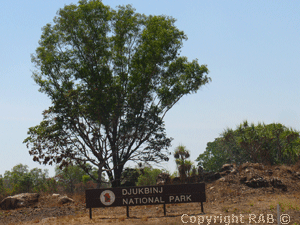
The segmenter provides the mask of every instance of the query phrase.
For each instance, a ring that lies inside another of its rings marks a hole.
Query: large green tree
[[[165,16],[147,16],[137,13],[130,5],[119,6],[115,11],[98,0],[90,1],[79,1],[78,5],[70,4],[59,10],[53,24],[48,24],[43,27],[43,32],[36,53],[32,55],[32,61],[37,69],[33,74],[34,81],[40,86],[39,91],[49,96],[52,102],[51,106],[43,112],[44,118],[39,125],[29,128],[28,137],[24,140],[34,161],[46,164],[56,163],[62,168],[71,162],[81,166],[88,174],[90,170],[85,166],[87,161],[98,168],[98,179],[91,174],[89,175],[100,184],[102,171],[106,171],[113,186],[120,186],[120,177],[126,162],[130,160],[158,162],[162,160],[168,160],[168,148],[172,140],[166,136],[163,119],[167,112],[185,95],[197,92],[200,87],[208,83],[211,79],[207,76],[208,70],[205,65],[199,65],[196,59],[190,62],[186,58],[179,55],[183,40],[187,39],[186,34],[175,27],[175,19]]]

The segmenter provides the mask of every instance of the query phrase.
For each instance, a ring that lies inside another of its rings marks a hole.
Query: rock
[[[23,194],[13,195],[15,196],[10,196],[2,200],[2,201],[0,204],[0,208],[4,210],[15,209],[15,208],[26,207],[36,204],[38,202],[39,194],[37,193],[21,193]]]
[[[250,187],[257,188],[264,187],[268,187],[270,186],[268,181],[262,177],[256,176],[258,177],[253,177],[251,178],[247,181],[245,181],[245,184]]]
[[[260,163],[253,163],[245,162],[247,163],[243,163],[241,167],[243,171],[244,170],[247,168],[251,168],[259,170],[263,170],[264,169],[264,165]]]
[[[59,194],[52,194],[52,197],[59,197],[61,195]]]
[[[237,174],[238,172],[239,171],[235,168],[234,167],[231,171],[232,174]]]
[[[230,171],[233,170],[234,166],[233,164],[224,164],[222,167],[220,172],[226,171]]]
[[[223,177],[229,174],[237,174],[238,172],[238,170],[237,170],[235,165],[233,164],[224,164],[221,169],[220,171],[220,175]]]
[[[249,162],[245,162],[247,163],[243,163],[241,166],[241,169],[244,170],[248,167],[250,163]]]
[[[220,175],[223,177],[231,173],[230,172],[230,171],[227,170],[227,171],[220,172]]]
[[[275,177],[275,178],[270,179],[270,183],[273,187],[281,189],[284,191],[287,191],[287,186],[283,184],[281,180],[280,179]]]
[[[257,188],[268,187],[272,187],[281,189],[284,191],[288,190],[287,189],[287,186],[283,184],[281,180],[278,178],[272,178],[269,180],[266,179],[257,175],[254,175],[249,179],[248,180],[246,176],[240,178],[240,182],[245,184],[250,187]]]
[[[64,197],[60,197],[58,200],[58,203],[61,204],[69,203],[70,202],[74,202],[74,200],[70,198],[66,197],[68,196],[62,196]]]
[[[156,179],[157,185],[162,185],[171,183],[170,182],[170,175],[167,173],[162,173],[158,175]]]
[[[264,165],[260,163],[253,163],[252,166],[253,168],[259,170],[263,170],[264,169]]]
[[[158,185],[164,185],[165,183],[165,181],[161,180],[160,180],[155,184]]]

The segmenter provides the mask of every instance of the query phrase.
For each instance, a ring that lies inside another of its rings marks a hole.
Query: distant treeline
[[[10,169],[12,171],[5,171],[4,176],[0,175],[0,199],[6,196],[12,195],[20,193],[34,192],[41,193],[68,193],[83,192],[87,188],[94,188],[96,185],[89,176],[85,175],[85,173],[80,167],[76,166],[70,166],[62,170],[56,167],[54,177],[49,177],[47,169],[43,170],[38,168],[34,168],[29,170],[27,165],[19,164]]]
[[[29,170],[27,165],[19,164],[10,169],[12,171],[5,171],[4,176],[0,175],[0,200],[5,197],[11,195],[28,192],[45,193],[67,193],[71,194],[78,193],[84,193],[85,189],[90,188],[96,188],[97,184],[78,166],[73,166],[71,165],[61,170],[58,166],[55,169],[55,177],[49,177],[47,169],[41,170],[43,169],[36,168]],[[121,186],[147,185],[152,185],[156,184],[156,179],[157,175],[164,171],[147,167],[146,168],[138,169],[125,168],[122,174]],[[102,176],[102,180],[106,182],[102,187],[108,187],[112,185],[108,182]],[[94,176],[97,176],[97,171],[95,167],[92,172]]]

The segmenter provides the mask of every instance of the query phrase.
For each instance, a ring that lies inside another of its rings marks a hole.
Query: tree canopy
[[[0,197],[3,193],[10,194],[14,194],[18,193],[34,191],[35,192],[42,191],[46,191],[47,187],[48,174],[48,170],[43,170],[38,168],[34,168],[30,170],[29,170],[27,165],[19,164],[10,169],[12,170],[10,171],[5,171],[4,176],[2,179],[0,174]]]
[[[217,171],[226,163],[235,163],[239,165],[245,162],[256,162],[273,165],[276,164],[292,164],[300,160],[300,135],[298,131],[286,127],[280,123],[264,124],[258,123],[257,125],[248,123],[246,120],[234,130],[228,128],[217,138],[213,142],[209,142],[207,145],[206,151],[197,158],[198,164],[204,167],[205,170]]]
[[[34,161],[46,164],[56,163],[62,168],[72,162],[81,167],[95,180],[101,183],[101,175],[104,170],[115,187],[120,185],[120,177],[125,164],[128,160],[158,162],[162,160],[168,160],[169,150],[172,139],[166,136],[163,119],[167,112],[185,95],[197,92],[201,86],[206,84],[210,81],[207,66],[198,64],[197,59],[190,62],[184,57],[179,55],[183,40],[187,40],[187,36],[175,26],[175,19],[167,16],[148,16],[137,13],[131,5],[121,6],[114,10],[97,0],[90,1],[82,0],[77,4],[68,5],[58,11],[53,24],[48,24],[43,27],[39,46],[31,58],[37,69],[33,74],[33,79],[40,87],[39,91],[46,94],[52,100],[52,105],[43,112],[44,119],[39,125],[29,128],[28,137],[24,140]],[[87,161],[98,168],[98,177],[93,176],[90,172],[90,168],[86,166]]]

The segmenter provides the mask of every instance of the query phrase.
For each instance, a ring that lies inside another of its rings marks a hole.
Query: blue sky
[[[113,0],[103,0],[103,3],[114,8],[118,5],[132,4],[136,11],[148,15],[168,15],[177,19],[176,26],[187,34],[188,40],[184,43],[181,54],[188,57],[190,61],[197,58],[200,64],[206,64],[210,71],[209,75],[212,79],[211,83],[203,87],[195,94],[183,97],[167,114],[165,118],[166,131],[169,136],[174,138],[170,151],[174,151],[175,147],[183,143],[191,153],[191,160],[195,161],[199,154],[204,152],[207,142],[213,141],[227,127],[234,128],[244,120],[251,122],[280,123],[300,131],[300,87],[300,1],[250,0],[240,1],[219,1],[199,0],[195,1],[161,0],[144,1],[136,0],[121,1]],[[42,111],[49,107],[51,103],[47,96],[39,92],[38,87],[31,77],[34,68],[29,55],[35,52],[41,33],[41,28],[52,21],[58,9],[64,6],[78,1],[60,0],[27,1],[19,0],[1,2],[0,12],[0,110],[0,175],[20,163],[28,165],[30,169],[36,167],[49,169],[50,176],[54,176],[54,167],[48,166],[42,166],[37,163],[33,162],[23,141],[27,136],[28,128],[39,124],[42,119]],[[169,162],[161,165],[173,173],[177,167],[172,156]]]

